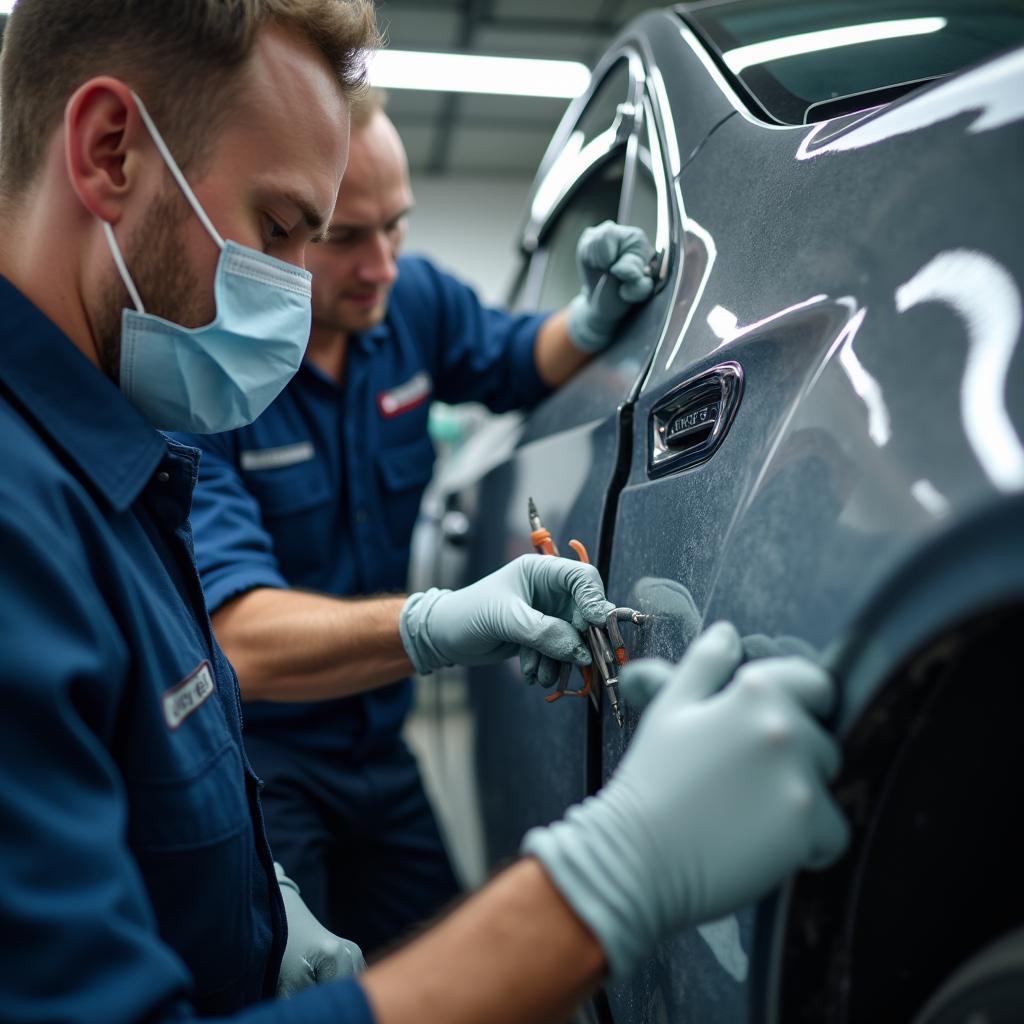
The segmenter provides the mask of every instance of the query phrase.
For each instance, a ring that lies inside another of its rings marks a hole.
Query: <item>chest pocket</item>
[[[183,959],[195,979],[195,1003],[204,1013],[225,1012],[239,1007],[245,977],[251,969],[253,936],[252,901],[253,839],[245,773],[238,744],[230,734],[218,694],[214,692],[172,728],[159,708],[156,728],[139,737],[125,774],[129,808],[128,842],[143,875],[162,937]]]
[[[382,489],[382,516],[392,544],[402,553],[403,561],[407,561],[408,549],[423,493],[431,478],[436,455],[429,436],[422,436],[401,446],[381,448],[376,455],[377,472]]]
[[[259,504],[264,526],[273,539],[275,555],[286,577],[295,582],[304,582],[307,575],[316,571],[328,556],[326,548],[335,517],[335,502],[326,467],[320,460],[314,458],[290,466],[249,471],[243,474],[246,486]]]

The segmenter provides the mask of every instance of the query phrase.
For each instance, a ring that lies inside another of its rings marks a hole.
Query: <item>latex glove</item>
[[[719,918],[766,894],[798,867],[822,868],[838,857],[848,842],[848,828],[826,789],[841,764],[837,744],[810,716],[828,713],[834,699],[834,686],[824,670],[800,658],[771,659],[745,664],[721,693],[715,693],[731,678],[743,655],[735,628],[722,622],[698,637],[678,666],[657,660],[637,661],[621,673],[621,693],[629,699],[654,697],[617,771],[601,793],[570,809],[562,822],[527,833],[522,850],[538,857],[563,896],[602,943],[615,978],[623,978],[664,939],[682,927]]]
[[[620,225],[612,221],[606,221],[597,226],[585,229],[579,239],[576,252],[577,266],[583,285],[581,292],[569,305],[568,330],[571,341],[579,348],[591,354],[607,346],[613,338],[619,322],[634,305],[647,299],[653,293],[654,281],[645,271],[655,251],[641,228]]]
[[[287,942],[278,977],[277,992],[278,997],[288,997],[304,989],[332,979],[342,979],[356,974],[366,969],[366,964],[359,946],[330,932],[321,925],[302,900],[297,885],[285,875],[281,865],[274,863],[285,909],[288,929]]]
[[[478,582],[456,591],[433,589],[409,596],[400,613],[400,630],[404,647],[417,672],[423,674],[451,665],[481,665],[499,662],[519,653],[524,675],[529,682],[540,681],[547,685],[558,677],[560,663],[590,664],[590,653],[579,632],[589,623],[602,624],[613,605],[606,600],[603,584],[594,566],[569,559],[525,554]]]
[[[798,637],[789,635],[780,635],[773,637],[763,634],[750,634],[742,637],[742,643],[746,660],[750,661],[765,658],[798,655],[819,663],[821,659],[818,651],[810,644]]]

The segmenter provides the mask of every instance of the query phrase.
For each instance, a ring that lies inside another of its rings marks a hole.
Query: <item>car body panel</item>
[[[728,618],[745,634],[798,638],[837,672],[842,694],[831,727],[848,738],[915,651],[961,620],[1024,599],[1024,361],[1020,354],[1024,281],[1021,217],[1024,206],[1024,50],[1018,50],[883,107],[804,127],[767,126],[744,110],[719,69],[676,15],[660,11],[637,20],[608,52],[629,48],[644,65],[663,149],[674,224],[659,293],[624,324],[621,340],[510,430],[500,454],[462,453],[440,489],[473,520],[466,557],[439,582],[451,586],[470,581],[529,548],[525,499],[532,495],[559,546],[579,536],[604,571],[610,599],[655,614],[651,624],[623,629],[634,656],[680,657],[702,621]],[[493,865],[514,853],[525,828],[553,819],[612,773],[639,720],[629,711],[624,729],[569,697],[552,706],[519,682],[517,665],[471,673],[489,859]],[[773,1020],[787,910],[802,884],[799,877],[784,894],[665,943],[631,981],[608,988],[611,1019],[622,1022]],[[651,416],[657,404],[687,381],[726,362],[740,366],[744,385],[735,418],[710,460],[654,479],[649,472]],[[555,137],[565,139],[582,103]]]

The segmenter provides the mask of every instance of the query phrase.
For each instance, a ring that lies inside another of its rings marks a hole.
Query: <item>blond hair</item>
[[[372,0],[19,0],[6,25],[0,62],[0,194],[9,199],[26,190],[40,168],[49,139],[74,91],[90,78],[104,74],[122,79],[140,94],[184,169],[204,159],[219,125],[232,110],[239,69],[251,52],[259,30],[271,23],[305,36],[329,65],[342,92],[352,100],[365,89],[366,52],[379,44]]]

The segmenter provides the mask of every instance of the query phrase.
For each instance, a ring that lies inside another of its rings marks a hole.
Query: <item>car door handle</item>
[[[738,363],[730,361],[718,365],[676,386],[654,405],[649,421],[648,474],[655,477],[694,466],[710,458],[722,442],[735,416],[743,392],[743,371]]]

